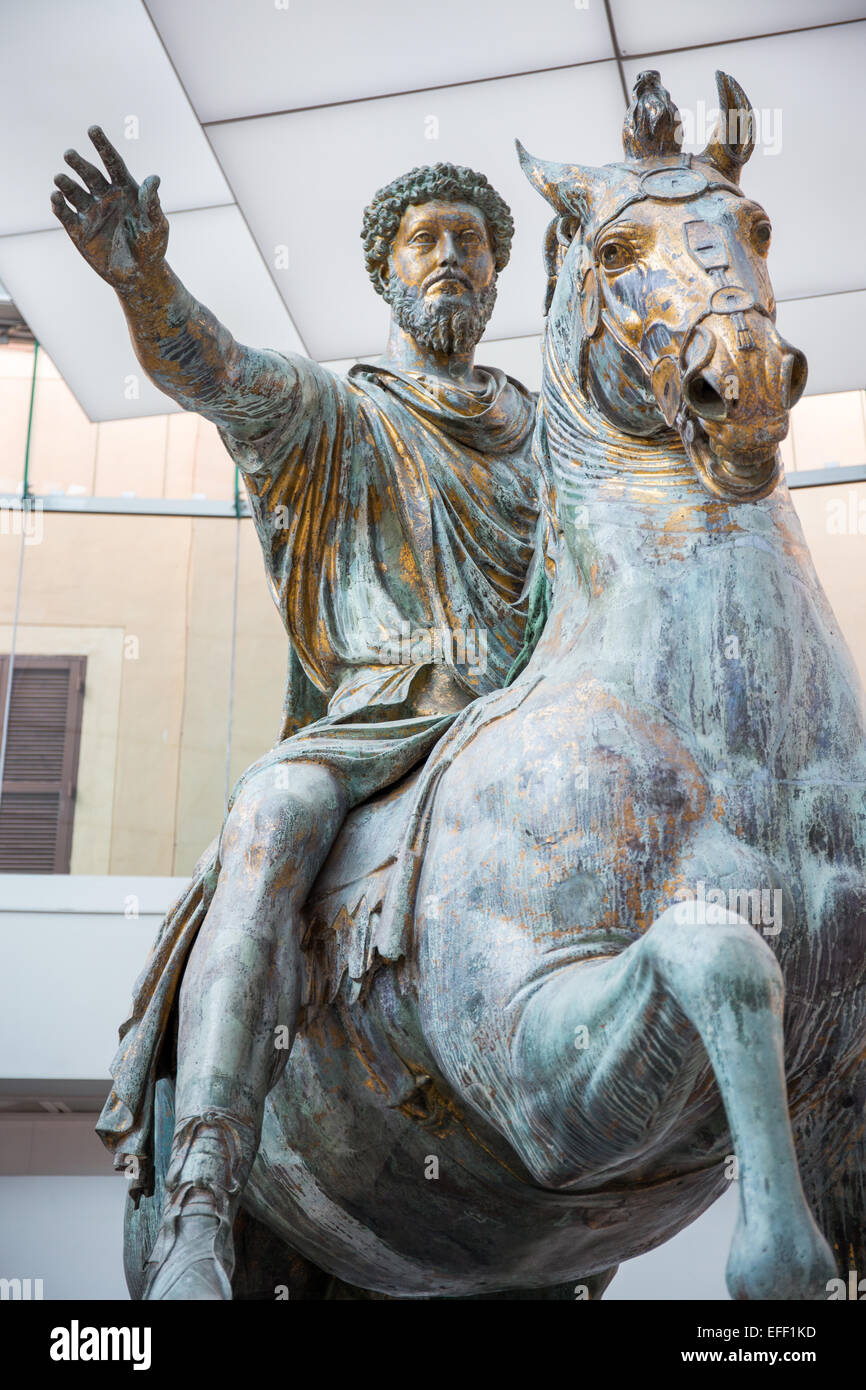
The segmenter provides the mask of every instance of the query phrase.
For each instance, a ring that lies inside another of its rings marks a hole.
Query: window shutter
[[[0,808],[0,872],[37,873],[69,873],[74,803],[78,765],[86,658],[81,656],[16,656],[13,664],[11,697]],[[5,708],[10,656],[0,656],[0,722]]]

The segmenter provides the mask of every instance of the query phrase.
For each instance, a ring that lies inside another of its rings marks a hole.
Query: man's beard
[[[387,299],[396,323],[422,347],[448,355],[471,351],[480,339],[492,313],[496,297],[496,281],[495,276],[487,288],[479,292],[466,291],[461,295],[444,294],[431,302],[426,300],[416,287],[408,286],[393,271],[389,277]]]

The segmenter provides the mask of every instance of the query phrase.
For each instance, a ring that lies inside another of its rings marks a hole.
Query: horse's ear
[[[588,216],[595,170],[585,170],[580,166],[546,161],[532,156],[517,139],[515,144],[522,169],[531,183],[562,217],[577,217],[583,222]]]
[[[710,140],[697,160],[714,165],[731,183],[739,183],[740,170],[753,152],[755,140],[755,124],[754,113],[748,98],[735,80],[723,72],[717,71],[715,75],[720,109],[716,125]]]
[[[548,315],[559,275],[572,239],[579,229],[578,219],[572,214],[555,217],[548,226],[544,239],[543,256],[546,275],[546,286],[544,308],[544,317]]]

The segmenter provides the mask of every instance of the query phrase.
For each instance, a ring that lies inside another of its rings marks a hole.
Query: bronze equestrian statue
[[[768,215],[740,189],[740,172],[752,149],[753,113],[736,82],[719,74],[720,124],[702,155],[682,156],[677,114],[655,73],[640,75],[624,130],[625,160],[599,169],[550,164],[520,152],[526,174],[555,210],[545,243],[548,289],[543,378],[533,445],[541,480],[543,544],[531,583],[535,612],[548,614],[540,640],[514,682],[461,710],[423,765],[351,812],[304,906],[303,1015],[291,1056],[267,1098],[259,1148],[243,1195],[236,1297],[553,1298],[599,1296],[619,1262],[651,1249],[694,1220],[736,1179],[741,1207],[726,1274],[734,1298],[823,1299],[837,1274],[864,1267],[866,1035],[866,725],[861,684],[816,576],[780,469],[778,447],[805,382],[805,359],[779,336],[766,260],[771,234]],[[171,1138],[171,998],[164,998],[158,1056],[147,1014],[133,1018],[128,1036],[145,1035],[139,1072],[118,1070],[114,1095],[133,1135],[145,1102],[156,1111],[157,1189],[130,1217],[126,1246],[132,1291],[140,1291]],[[156,945],[151,972],[162,979],[169,947]],[[169,948],[182,957],[190,943],[180,932]]]

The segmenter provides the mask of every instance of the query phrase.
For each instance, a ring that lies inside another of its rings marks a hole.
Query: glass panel
[[[232,785],[246,768],[273,744],[280,732],[288,650],[287,634],[268,588],[260,544],[251,519],[240,522],[238,608],[230,769],[230,781]],[[234,528],[237,523],[229,522],[225,526]]]
[[[230,500],[234,497],[234,466],[213,425],[194,413],[170,414],[92,424],[42,348],[38,358],[28,486],[34,495]],[[2,445],[3,477],[0,491],[13,493],[18,490],[15,466],[23,466],[33,349],[10,345],[0,349],[0,441]]]
[[[863,560],[866,549],[866,482],[791,489],[791,497],[802,524],[818,576],[839,623],[840,628],[857,664],[862,680],[866,686],[866,565]]]
[[[186,875],[221,826],[225,807],[236,526],[235,520],[37,513],[25,548],[17,654],[79,654],[87,658],[77,793],[74,815],[71,866],[72,873]],[[251,520],[241,522],[242,579],[238,597],[240,640],[233,726],[235,739],[232,778],[269,747],[279,730],[287,642],[266,585]],[[0,652],[9,653],[21,540],[8,532],[0,537]]]
[[[32,425],[29,473],[29,491],[36,495],[83,495],[92,493],[98,427],[91,424],[49,357],[40,346],[38,358]]]
[[[188,874],[221,826],[227,793],[242,772],[272,745],[280,730],[288,641],[267,586],[259,545],[251,520],[197,520],[192,523],[190,577],[187,601],[187,661],[181,730],[174,872]],[[234,572],[238,524],[240,528],[237,630],[230,725],[232,618],[234,599]]]
[[[866,465],[866,394],[861,390],[803,397],[793,409],[789,434],[789,455],[785,457],[786,466],[791,467],[790,454],[796,471]]]
[[[0,495],[7,497],[21,495],[33,361],[33,347],[29,344],[11,342],[0,346]]]

